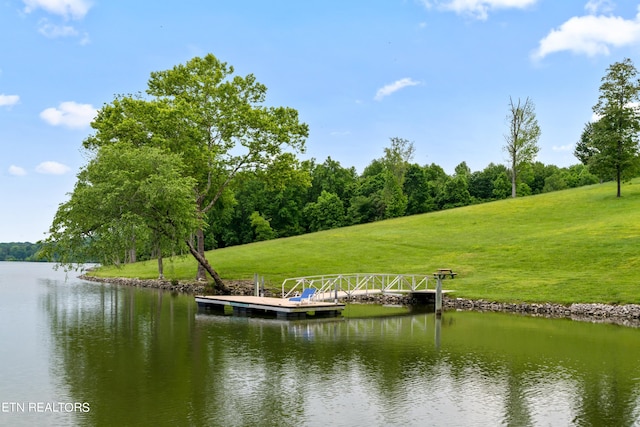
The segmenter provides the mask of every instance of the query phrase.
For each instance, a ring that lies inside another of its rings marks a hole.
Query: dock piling
[[[435,310],[436,317],[440,317],[442,314],[442,280],[449,276],[452,280],[458,273],[454,273],[452,269],[446,268],[442,268],[433,274],[437,281],[436,287]]]
[[[435,304],[435,310],[436,316],[441,316],[442,312],[442,278],[443,277],[439,276],[437,278]]]

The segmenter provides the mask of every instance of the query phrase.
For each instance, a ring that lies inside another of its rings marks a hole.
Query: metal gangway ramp
[[[383,294],[400,294],[405,293],[435,291],[435,285],[432,289],[428,289],[428,280],[430,276],[426,275],[371,273],[355,273],[351,274],[341,274],[309,276],[285,279],[282,284],[282,298],[288,298],[301,293],[306,288],[314,288],[316,291],[311,300],[322,301],[337,299],[341,299],[364,295]]]

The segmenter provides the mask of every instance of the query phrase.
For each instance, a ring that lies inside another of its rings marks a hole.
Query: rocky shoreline
[[[78,277],[84,280],[102,283],[106,283],[116,285],[166,290],[172,292],[191,294],[205,294],[212,295],[217,293],[211,289],[207,282],[193,281],[189,282],[173,280],[153,279],[123,278],[108,278],[96,277],[88,275],[82,275]],[[226,284],[234,295],[253,295],[254,286],[252,281],[227,281]],[[269,291],[266,296],[271,296]]]
[[[610,323],[633,327],[640,327],[640,304],[619,305],[578,303],[569,305],[546,303],[503,303],[480,300],[472,300],[460,298],[451,298],[444,296],[443,305],[445,309],[477,311],[484,312],[502,312],[552,318],[562,318],[599,323]],[[190,282],[171,280],[164,280],[121,278],[104,278],[82,275],[81,279],[97,282],[117,285],[159,289],[188,294],[210,294],[214,293],[205,283],[196,281]],[[412,305],[417,302],[408,296],[388,295],[370,295],[350,298],[346,302],[363,303],[373,303],[395,305]],[[230,281],[226,282],[233,295],[254,295],[254,283],[248,279],[243,281]],[[280,290],[265,289],[265,296],[278,296]]]
[[[444,297],[443,304],[446,309],[467,310],[486,312],[505,312],[539,317],[560,318],[597,323],[610,323],[633,327],[640,327],[640,305],[636,304],[616,305],[592,303],[576,303],[569,305],[546,303],[502,303],[479,300],[471,300],[459,298],[448,298]]]

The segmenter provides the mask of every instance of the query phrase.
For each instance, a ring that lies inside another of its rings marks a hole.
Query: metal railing
[[[397,274],[367,273],[355,273],[353,274],[343,274],[310,276],[285,279],[282,284],[282,298],[288,298],[300,293],[306,288],[314,288],[316,292],[311,299],[316,301],[345,298],[354,296],[384,293],[404,293],[428,290],[428,281],[431,276],[423,275]]]

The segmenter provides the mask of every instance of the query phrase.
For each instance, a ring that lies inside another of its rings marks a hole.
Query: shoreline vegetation
[[[630,327],[640,327],[640,304],[629,304],[619,305],[592,303],[575,303],[566,305],[551,303],[510,303],[449,297],[444,294],[443,303],[445,310],[489,312],[498,312],[539,317],[585,321],[593,323],[607,323]],[[80,279],[113,285],[157,289],[193,295],[206,293],[210,292],[209,285],[203,282],[191,281],[184,282],[175,280],[126,278],[122,277],[111,278],[86,275],[81,275]],[[349,303],[358,303],[400,305],[411,306],[413,302],[408,296],[388,295],[383,295],[361,296],[345,300]],[[253,295],[254,285],[251,280],[229,281],[226,285],[234,295]],[[278,297],[280,290],[266,289],[266,296]]]

